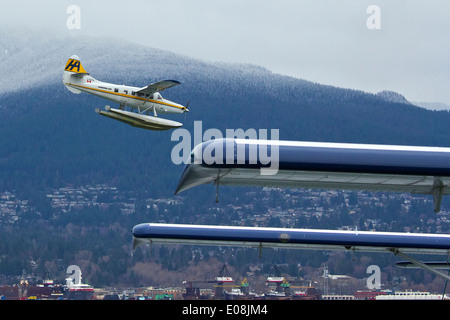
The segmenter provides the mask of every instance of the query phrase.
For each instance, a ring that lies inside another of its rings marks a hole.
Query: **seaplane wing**
[[[382,145],[345,144],[241,139],[216,139],[197,145],[191,153],[191,158],[180,179],[175,194],[202,184],[213,183],[219,185],[238,185],[325,189],[390,191],[395,192],[406,192],[420,194],[430,194],[434,196],[434,209],[438,213],[443,195],[450,194],[450,148]]]
[[[258,248],[261,254],[261,248],[295,249],[331,250],[392,253],[407,260],[407,262],[397,262],[398,267],[411,268],[421,268],[445,279],[450,282],[450,275],[436,269],[450,269],[449,261],[431,262],[423,262],[415,259],[409,254],[425,254],[448,255],[450,251],[450,235],[440,234],[402,233],[384,232],[302,229],[255,227],[222,226],[200,225],[164,224],[144,223],[135,226],[132,230],[133,240],[133,248],[146,244],[160,243],[165,244],[202,245],[235,246]]]
[[[333,250],[344,250],[372,252],[390,252],[394,253],[401,252],[405,254],[448,254],[450,247],[450,235],[442,234],[402,233],[385,232],[303,229],[256,227],[221,226],[201,225],[166,224],[150,223],[144,223],[134,226],[132,231],[134,247],[148,243],[200,245],[240,246],[258,248],[310,249]]]
[[[153,94],[153,93],[162,91],[180,84],[180,82],[175,80],[165,80],[157,82],[151,84],[146,87],[141,88],[137,90],[138,93],[147,94]]]

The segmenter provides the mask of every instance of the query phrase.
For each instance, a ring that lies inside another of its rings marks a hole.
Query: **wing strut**
[[[431,266],[417,260],[405,254],[397,249],[390,249],[391,252],[409,261],[416,266],[432,273],[443,278],[448,281],[450,280],[450,275],[445,274],[436,269]]]
[[[444,188],[444,184],[441,179],[437,178],[436,177],[433,184],[433,188],[432,190],[433,194],[434,206],[434,210],[437,214],[440,210],[440,209]]]
[[[219,201],[219,187],[220,179],[218,174],[218,177],[215,182],[217,187],[216,190],[216,198],[215,202],[218,203]]]

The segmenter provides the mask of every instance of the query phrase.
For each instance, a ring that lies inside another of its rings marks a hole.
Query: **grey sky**
[[[450,3],[446,0],[420,1],[314,0],[173,0],[155,1],[133,0],[126,1],[108,0],[83,1],[71,0],[35,1],[5,1],[0,12],[0,26],[10,26],[33,29],[70,35],[85,35],[114,37],[210,61],[241,62],[261,65],[274,72],[285,74],[321,83],[373,92],[389,89],[403,94],[411,101],[438,101],[450,104],[450,36]],[[69,30],[66,26],[67,15],[66,10],[69,5],[77,5],[80,9],[80,30]],[[365,11],[372,3],[380,7],[381,30],[369,30],[365,21],[372,15]]]

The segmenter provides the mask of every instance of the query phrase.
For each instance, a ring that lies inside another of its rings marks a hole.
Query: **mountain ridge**
[[[11,30],[2,30],[0,34],[1,57],[4,61],[0,66],[0,72],[8,76],[0,78],[0,94],[26,89],[33,86],[39,86],[46,83],[55,84],[62,78],[62,70],[68,58],[74,54],[78,55],[88,71],[95,77],[105,77],[104,81],[135,81],[147,77],[151,79],[171,78],[173,76],[181,76],[182,80],[187,79],[187,75],[197,77],[201,76],[208,78],[212,75],[220,76],[225,72],[248,74],[255,76],[272,76],[278,78],[288,79],[306,86],[322,86],[339,90],[350,90],[356,93],[366,94],[386,99],[388,97],[382,95],[383,92],[390,92],[398,96],[402,96],[389,90],[374,94],[360,90],[322,84],[273,72],[262,66],[246,63],[211,62],[156,48],[134,43],[121,39],[80,36],[54,36],[31,32]],[[210,72],[196,72],[199,68],[203,71],[206,67]],[[139,61],[150,61],[145,64],[140,64]],[[113,53],[106,48],[113,48]],[[155,59],[159,64],[151,62]],[[180,66],[184,67],[180,73]]]

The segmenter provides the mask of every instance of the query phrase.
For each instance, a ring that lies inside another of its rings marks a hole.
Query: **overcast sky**
[[[126,1],[110,0],[79,1],[75,0],[36,0],[30,1],[3,1],[0,13],[0,27],[7,26],[19,27],[71,35],[111,36],[209,61],[240,62],[261,65],[274,72],[293,76],[320,83],[362,90],[374,93],[385,89],[397,91],[411,101],[438,101],[450,104],[450,2],[446,0],[419,1],[409,0],[382,1],[378,0],[275,0],[130,0]],[[80,29],[69,29],[66,22],[74,15],[66,12],[70,5],[75,5],[80,9],[79,22]],[[379,16],[375,11],[366,12],[371,4],[379,8]],[[368,19],[371,27],[379,25],[380,29],[370,29],[367,25]]]

